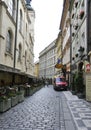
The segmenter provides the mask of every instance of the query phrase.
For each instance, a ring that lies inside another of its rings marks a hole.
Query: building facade
[[[62,46],[62,63],[63,65],[62,70],[64,74],[65,78],[66,76],[66,81],[67,79],[70,83],[69,79],[70,80],[69,76],[70,78],[70,22],[69,7],[69,0],[64,0],[63,7],[62,17],[60,23],[60,28],[62,37],[61,41],[62,39],[62,44],[61,42]]]
[[[71,34],[70,32],[71,40],[71,66],[72,78],[70,78],[74,81],[72,81],[73,85],[73,89],[78,92],[83,93],[86,97],[86,99],[91,101],[91,88],[90,90],[91,82],[91,23],[90,25],[91,19],[91,1],[89,0],[73,0],[71,1],[70,2],[70,9],[71,27]]]
[[[73,1],[73,3],[71,13],[71,28],[72,32],[71,36],[72,48],[72,71],[74,72],[80,69],[82,69],[81,67],[85,60],[87,60],[88,53],[87,46],[87,4],[88,6],[87,2],[88,4],[87,0],[80,0],[82,1],[77,0],[75,1]]]
[[[54,78],[55,72],[55,67],[56,59],[56,55],[55,51],[56,53],[56,48],[55,44],[56,40],[55,40],[50,44],[43,50],[39,53],[39,77],[42,78],[46,79],[47,78]]]
[[[55,76],[62,75],[62,67],[61,69],[62,61],[62,35],[61,31],[60,31],[57,38],[55,45],[56,45],[56,59],[55,72]]]
[[[12,82],[19,83],[26,82],[26,78],[30,77],[34,75],[34,50],[33,52],[34,46],[34,27],[35,13],[31,6],[29,1],[21,0],[1,0],[0,3],[0,80],[3,80],[5,84],[9,85],[14,83]]]
[[[39,78],[39,61],[36,61],[35,63],[34,70],[34,74],[36,78]]]

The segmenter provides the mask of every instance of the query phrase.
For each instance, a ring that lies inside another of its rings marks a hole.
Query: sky
[[[38,59],[39,61],[39,53],[46,47],[56,39],[58,35],[59,31],[59,29],[61,18],[63,6],[63,0],[32,0],[31,3],[32,8],[35,10],[35,16],[34,31],[34,40],[35,38],[34,45],[34,57],[35,55],[34,59],[35,63]]]

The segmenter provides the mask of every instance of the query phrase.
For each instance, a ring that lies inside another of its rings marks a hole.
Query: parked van
[[[54,89],[57,90],[67,90],[68,84],[66,81],[65,77],[61,76],[59,76],[55,78],[54,81]]]

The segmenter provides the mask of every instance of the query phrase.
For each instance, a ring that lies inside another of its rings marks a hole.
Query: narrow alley
[[[33,95],[25,99],[24,102],[21,103],[12,108],[6,112],[0,114],[0,130],[91,130],[91,107],[88,103],[81,99],[79,99],[75,96],[74,96],[68,91],[54,91],[53,86],[51,85],[47,86],[49,87],[46,86],[41,89]],[[82,117],[83,119],[83,120],[81,119]],[[81,110],[81,112],[79,111]],[[81,109],[80,108],[81,106]]]

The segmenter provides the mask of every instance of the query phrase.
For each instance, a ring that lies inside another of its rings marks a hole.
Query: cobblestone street
[[[58,92],[54,91],[52,86],[50,85],[49,87],[45,87],[40,90],[34,94],[34,95],[27,98],[21,103],[12,108],[6,112],[2,114],[0,114],[0,130],[72,130],[70,129],[75,130],[75,127],[73,121],[71,117],[71,115],[67,106],[66,99],[63,93],[62,92]]]
[[[51,84],[50,86],[46,86],[31,96],[27,98],[25,98],[24,102],[21,103],[12,108],[6,112],[0,114],[0,130],[91,130],[91,103],[89,103],[82,99],[80,99],[76,96],[71,94],[71,92],[69,91],[54,91],[53,87]]]

